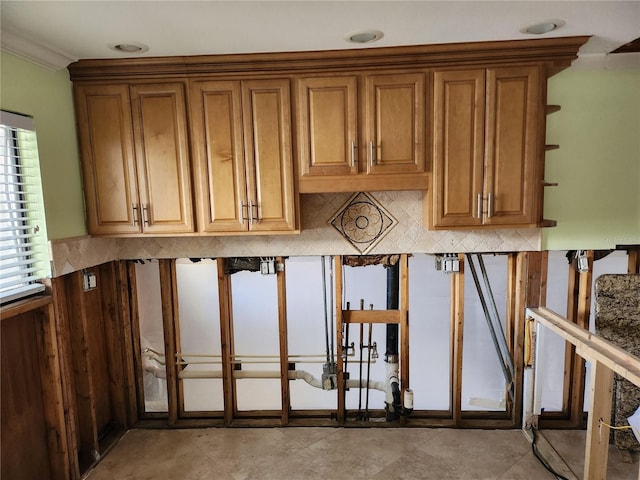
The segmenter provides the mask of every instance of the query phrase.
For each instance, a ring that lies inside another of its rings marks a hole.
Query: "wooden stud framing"
[[[507,258],[507,297],[506,322],[506,328],[505,333],[508,349],[513,358],[514,332],[514,327],[518,317],[517,311],[518,312],[523,310],[518,309],[516,300],[517,294],[518,273],[517,258],[517,254],[509,254]]]
[[[345,380],[343,354],[344,350],[343,327],[343,308],[342,301],[343,279],[343,269],[341,256],[334,256],[334,263],[335,287],[335,304],[336,326],[337,356],[337,369],[338,397],[337,420],[339,424],[343,424],[346,418],[345,399]]]
[[[522,418],[522,402],[523,398],[522,393],[522,387],[524,375],[524,325],[520,326],[523,321],[527,298],[527,276],[529,255],[525,252],[521,252],[515,255],[510,263],[512,268],[515,268],[514,281],[514,321],[512,329],[513,335],[512,341],[513,349],[513,356],[515,369],[514,382],[514,401],[512,405],[512,417],[515,424]]]
[[[575,353],[575,347],[568,342],[565,347],[564,373],[562,413],[564,417],[571,418],[572,392],[576,387],[579,391],[584,383],[584,379],[575,386],[574,379],[575,363],[584,362]],[[567,294],[567,319],[575,323],[577,318],[577,309],[579,293],[579,272],[572,264],[569,267]],[[578,381],[583,376],[578,375]]]
[[[133,355],[133,366],[135,371],[136,387],[137,410],[139,413],[139,417],[148,417],[145,407],[144,390],[144,380],[142,364],[140,333],[139,311],[137,289],[137,280],[135,267],[135,263],[130,261],[126,264],[129,292],[131,330],[132,340],[131,340]]]
[[[134,352],[134,339],[132,323],[132,312],[130,304],[130,297],[128,285],[128,269],[127,262],[121,261],[115,262],[115,271],[117,292],[116,293],[116,302],[119,309],[119,313],[121,325],[123,361],[124,387],[126,418],[125,428],[130,428],[138,419],[137,398],[136,394]]]
[[[223,383],[224,409],[224,421],[226,425],[231,425],[237,408],[234,391],[233,366],[231,359],[234,354],[233,331],[231,290],[230,279],[229,275],[225,274],[224,267],[224,258],[218,258],[217,263],[219,299],[222,367]]]
[[[123,333],[119,300],[116,267],[116,263],[112,262],[99,267],[100,289],[104,322],[105,340],[108,354],[107,359],[109,367],[109,393],[111,400],[112,419],[118,424],[118,428],[122,430],[129,427],[129,413],[127,407],[126,389],[127,381],[125,377],[125,363],[123,350],[125,338]]]
[[[68,473],[71,480],[76,480],[80,478],[80,473],[78,459],[77,407],[75,393],[75,382],[73,372],[69,320],[67,311],[65,285],[63,278],[59,277],[51,279],[50,287],[53,298],[54,316],[59,358],[62,393],[63,412],[65,420],[65,432],[67,439],[67,453],[69,469]]]
[[[408,258],[408,254],[402,254],[400,258],[400,290],[399,294],[400,298],[399,305],[403,320],[400,326],[400,339],[401,343],[400,352],[400,384],[402,388],[402,398],[404,398],[404,392],[410,387],[409,368],[409,279]],[[400,417],[401,426],[406,423],[406,417]]]
[[[597,361],[592,364],[590,378],[590,404],[587,431],[584,479],[605,479],[607,471],[609,440],[609,429],[602,431],[600,427],[600,421],[609,424],[611,420],[611,412],[614,374],[610,368]]]
[[[572,376],[572,383],[570,403],[570,418],[571,424],[577,427],[583,426],[584,422],[584,395],[586,368],[584,359],[578,355],[574,354],[572,365],[573,369]],[[592,250],[586,252],[588,261],[588,271],[579,273],[578,282],[578,298],[576,308],[576,312],[575,323],[580,327],[588,330],[590,313],[593,265],[594,255]]]
[[[287,425],[289,421],[290,401],[290,386],[288,376],[288,348],[287,325],[286,285],[286,276],[285,261],[283,257],[277,257],[276,264],[282,268],[277,268],[277,284],[278,306],[279,339],[280,345],[280,362],[281,384],[281,421],[282,425]]]
[[[368,323],[380,323],[384,324],[393,323],[401,325],[405,323],[406,311],[400,310],[344,310],[342,314],[343,318],[343,323],[363,324]]]
[[[175,290],[175,260],[159,260],[159,265],[161,292],[162,310],[163,325],[167,383],[168,405],[168,421],[170,426],[174,426],[177,422],[179,409],[182,404],[180,392],[181,390],[178,380],[178,374],[176,360],[177,351],[176,346],[179,341],[179,335],[177,317],[178,306],[177,297]]]
[[[462,420],[462,360],[464,325],[464,276],[465,254],[459,254],[459,272],[451,274],[451,338],[450,349],[451,359],[450,363],[451,367],[451,394],[450,409],[453,419],[454,425],[459,426]]]
[[[40,370],[44,407],[44,416],[47,432],[50,466],[53,479],[67,479],[67,473],[73,470],[68,451],[69,445],[65,430],[66,426],[64,414],[62,376],[59,351],[57,343],[54,305],[50,303],[39,312],[38,344],[41,355]],[[10,441],[9,438],[2,441]]]
[[[93,375],[93,367],[88,353],[89,347],[87,339],[89,329],[87,324],[88,318],[82,283],[82,272],[75,272],[68,275],[66,286],[70,325],[72,352],[72,361],[76,390],[77,412],[77,427],[79,435],[79,451],[85,455],[98,455],[99,450],[95,400],[92,381]]]
[[[640,274],[640,250],[628,250],[628,274]]]
[[[606,478],[609,434],[601,432],[601,422],[609,424],[611,412],[613,385],[613,373],[617,373],[635,385],[640,386],[640,358],[634,356],[617,346],[579,326],[546,308],[539,308],[527,309],[527,315],[535,320],[541,325],[557,334],[575,346],[578,354],[592,363],[590,391],[590,404],[587,428],[587,439],[585,461],[584,478],[588,480],[601,480]]]

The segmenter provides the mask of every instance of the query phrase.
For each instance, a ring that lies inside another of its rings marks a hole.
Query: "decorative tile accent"
[[[355,249],[330,222],[352,199],[353,193],[326,193],[322,194],[304,194],[300,196],[301,219],[301,234],[266,236],[262,235],[122,238],[94,237],[84,237],[50,241],[51,247],[54,277],[117,259],[184,258],[206,258],[240,256],[353,255]],[[385,213],[396,223],[367,248],[366,254],[500,252],[537,251],[541,249],[541,229],[515,229],[436,231],[426,230],[422,225],[422,191],[401,191],[396,192],[374,192],[366,194],[385,206]]]
[[[360,192],[352,196],[347,202],[333,217],[329,222],[344,238],[362,254],[366,253],[370,250],[398,223],[374,197],[364,192]]]

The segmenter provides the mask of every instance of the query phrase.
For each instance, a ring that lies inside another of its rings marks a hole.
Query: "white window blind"
[[[44,285],[38,281],[50,275],[50,268],[36,137],[32,119],[22,115],[1,111],[0,116],[0,303],[6,303],[44,290]]]

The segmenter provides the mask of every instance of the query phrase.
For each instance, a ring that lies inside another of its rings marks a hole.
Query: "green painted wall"
[[[561,145],[559,150],[546,152],[546,180],[559,183],[559,187],[546,187],[545,192],[545,218],[557,220],[557,227],[543,230],[543,248],[551,250],[574,249],[606,249],[625,244],[640,244],[640,70],[583,70],[570,68],[551,78],[548,85],[548,104],[561,104],[562,110],[547,117],[547,143]]]
[[[49,239],[55,239],[85,235],[86,231],[80,166],[72,98],[72,85],[66,70],[52,71],[2,51],[0,58],[0,105],[3,109],[33,116],[35,121],[41,170],[47,227]]]

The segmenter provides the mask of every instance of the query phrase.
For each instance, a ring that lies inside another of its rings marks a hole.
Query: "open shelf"
[[[561,106],[559,105],[546,105],[545,112],[548,115],[556,112],[561,110]]]

